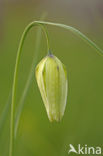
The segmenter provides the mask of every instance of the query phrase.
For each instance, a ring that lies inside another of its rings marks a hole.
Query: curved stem
[[[82,39],[88,43],[94,48],[96,49],[98,53],[103,55],[103,51],[93,42],[91,40],[78,30],[70,26],[69,26],[62,24],[49,22],[39,21],[35,21],[31,23],[25,28],[25,29],[22,35],[19,46],[17,53],[16,62],[14,74],[13,84],[12,93],[12,97],[11,110],[11,114],[10,129],[10,145],[9,156],[13,156],[14,139],[14,123],[15,107],[15,103],[16,89],[17,81],[18,71],[18,67],[20,60],[21,53],[24,42],[28,32],[32,27],[37,25],[41,27],[43,30],[46,36],[47,42],[48,52],[50,52],[49,42],[48,35],[47,31],[43,25],[51,25],[60,27],[66,29],[70,30],[72,32],[77,35]]]
[[[27,80],[24,87],[21,97],[19,103],[19,105],[16,111],[15,120],[15,131],[14,129],[15,134],[15,138],[16,138],[17,130],[18,132],[19,122],[24,106],[24,102],[29,89],[31,84],[32,84],[32,81],[34,77],[34,69],[36,65],[37,61],[40,51],[41,34],[41,30],[39,27],[37,31],[35,38],[36,36],[36,39],[34,47],[35,47],[34,51],[34,55],[31,57],[33,57],[32,61],[31,68],[28,75]],[[41,16],[41,19],[45,19],[45,18],[47,14],[46,13],[42,13],[44,14]]]
[[[49,50],[49,41],[47,31],[43,25],[39,23],[35,22],[31,23],[25,28],[25,29],[22,35],[18,49],[17,54],[15,67],[14,74],[13,84],[12,91],[12,96],[11,109],[11,113],[10,128],[10,145],[9,152],[9,156],[13,156],[14,150],[13,152],[14,146],[14,126],[15,110],[15,104],[16,88],[17,84],[18,68],[20,60],[20,58],[24,42],[27,35],[27,34],[32,27],[35,26],[40,26],[44,32],[46,37],[47,43],[47,53]]]
[[[42,21],[35,21],[31,23],[37,22],[36,23],[47,25],[50,25],[60,27],[66,29],[70,31],[79,37],[86,42],[97,51],[98,54],[103,56],[103,50],[96,45],[95,43],[82,33],[80,31],[73,27],[63,24],[50,22]]]

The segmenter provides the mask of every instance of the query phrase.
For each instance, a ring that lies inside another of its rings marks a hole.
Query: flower
[[[45,106],[49,120],[52,121],[54,120],[59,121],[61,120],[64,114],[65,109],[66,105],[67,97],[68,84],[67,79],[67,72],[65,67],[63,63],[55,56],[51,54],[50,54],[43,58],[37,66],[35,70],[36,78],[39,89]]]

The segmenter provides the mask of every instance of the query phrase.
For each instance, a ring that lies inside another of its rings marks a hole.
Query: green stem
[[[62,24],[49,22],[39,21],[35,21],[31,23],[25,28],[25,29],[22,35],[19,46],[17,53],[16,62],[14,74],[13,84],[12,93],[12,97],[11,110],[11,114],[10,129],[10,143],[9,156],[13,156],[14,142],[14,123],[15,107],[15,103],[16,91],[17,81],[18,71],[18,67],[20,60],[21,53],[24,42],[28,32],[33,26],[40,26],[43,30],[46,36],[47,42],[48,52],[50,52],[49,42],[48,38],[48,34],[47,31],[43,25],[51,25],[56,26],[69,30],[80,37],[82,39],[88,43],[94,48],[96,49],[99,54],[103,55],[103,51],[93,42],[87,37],[82,33],[76,29],[70,26],[69,26]]]
[[[49,42],[48,35],[47,31],[43,25],[36,22],[33,23],[30,23],[25,29],[21,37],[20,43],[18,49],[17,54],[15,67],[14,74],[13,84],[12,91],[12,96],[11,109],[11,113],[10,128],[10,145],[9,152],[9,156],[13,156],[14,154],[14,150],[13,152],[14,148],[14,128],[15,112],[15,103],[16,91],[17,83],[18,71],[18,67],[20,62],[20,58],[24,42],[27,35],[27,34],[32,27],[35,26],[40,26],[44,32],[46,37],[47,43],[47,54],[49,50]]]
[[[36,21],[32,22],[33,24],[34,22],[37,23],[46,25],[50,25],[60,27],[66,29],[70,31],[79,37],[86,42],[97,51],[98,54],[103,56],[103,50],[96,45],[95,43],[82,33],[80,31],[73,27],[63,24],[50,22],[42,21]]]
[[[37,33],[35,37],[36,37],[35,46],[34,44],[35,48],[34,51],[34,55],[31,57],[33,57],[32,62],[31,68],[27,78],[27,80],[24,87],[21,97],[19,103],[19,105],[16,111],[17,112],[15,118],[15,138],[18,130],[18,129],[20,117],[22,113],[22,111],[24,107],[24,101],[27,94],[30,86],[34,77],[34,69],[37,62],[37,61],[39,54],[40,49],[41,35],[41,30],[42,29],[38,28]],[[48,13],[44,12],[41,17],[41,20],[45,19],[47,15],[47,14]]]

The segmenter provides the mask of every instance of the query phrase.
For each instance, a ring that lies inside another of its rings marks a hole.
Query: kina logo
[[[71,144],[69,144],[69,147],[68,154],[73,153],[82,155],[83,154],[92,155],[90,154],[95,155],[101,155],[102,153],[102,151],[101,147],[97,146],[98,147],[88,146],[87,145],[81,146],[79,143],[76,148]]]

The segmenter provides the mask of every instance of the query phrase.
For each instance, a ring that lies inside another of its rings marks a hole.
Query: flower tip
[[[62,118],[63,117],[58,116],[60,117],[52,117],[48,116],[50,122],[61,122]]]

